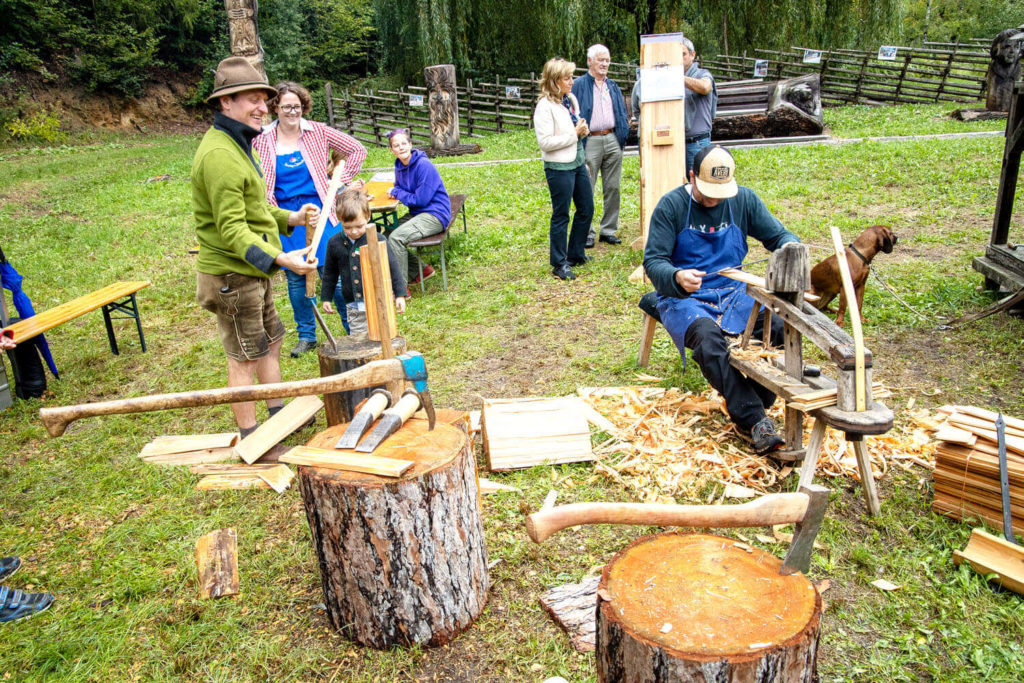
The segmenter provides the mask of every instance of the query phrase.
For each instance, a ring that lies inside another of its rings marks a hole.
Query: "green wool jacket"
[[[250,159],[233,137],[217,126],[207,130],[195,154],[191,174],[192,198],[199,249],[196,268],[201,272],[214,275],[236,273],[256,277],[267,277],[280,269],[273,261],[282,251],[280,233],[288,235],[292,229],[287,223],[290,212],[270,205],[267,201],[264,179],[255,164],[259,163],[258,155]]]

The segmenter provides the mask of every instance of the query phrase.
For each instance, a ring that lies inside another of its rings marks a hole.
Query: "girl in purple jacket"
[[[438,171],[423,152],[412,148],[408,133],[405,129],[395,129],[388,134],[390,151],[395,155],[395,184],[388,194],[408,207],[410,211],[398,220],[398,226],[387,238],[398,261],[400,272],[405,272],[410,286],[420,282],[418,257],[409,253],[408,244],[418,239],[442,232],[449,223],[451,216],[450,200]],[[427,279],[435,273],[432,267],[423,265],[423,278]]]

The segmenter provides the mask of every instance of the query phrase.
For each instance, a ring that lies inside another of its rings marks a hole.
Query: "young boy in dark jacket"
[[[396,312],[400,314],[405,312],[406,281],[393,252],[385,237],[376,232],[376,227],[371,221],[371,215],[367,195],[361,190],[349,189],[338,195],[336,203],[337,214],[344,230],[334,235],[327,243],[322,284],[322,293],[329,293],[327,297],[322,297],[324,313],[334,313],[330,293],[334,292],[340,277],[351,334],[368,333],[363,287],[363,277],[358,251],[360,247],[366,244],[366,233],[369,228],[380,242],[386,245],[393,292],[395,297]]]

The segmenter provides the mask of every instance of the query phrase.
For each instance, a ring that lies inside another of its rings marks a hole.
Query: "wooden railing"
[[[989,56],[987,50],[980,50],[973,44],[966,46],[955,44],[947,47],[897,48],[895,60],[878,60],[878,52],[842,49],[821,51],[819,63],[804,63],[804,48],[794,47],[787,51],[756,50],[754,57],[724,55],[705,60],[703,65],[722,80],[728,80],[752,77],[757,60],[768,60],[767,79],[777,80],[818,72],[821,78],[821,94],[823,103],[832,104],[857,103],[928,103],[940,101],[965,102],[981,98]]]

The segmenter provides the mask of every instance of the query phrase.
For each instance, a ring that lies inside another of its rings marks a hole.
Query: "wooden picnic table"
[[[398,216],[397,212],[400,202],[388,195],[388,191],[394,187],[394,183],[385,181],[372,181],[365,184],[364,189],[367,194],[371,196],[370,203],[371,216],[378,214],[373,220],[383,227],[385,231],[389,231],[397,227]]]

